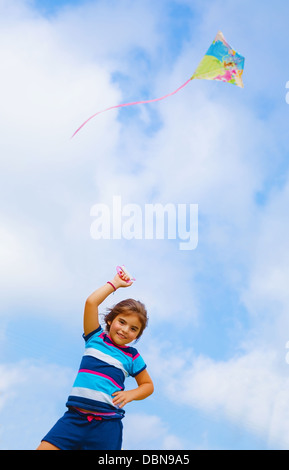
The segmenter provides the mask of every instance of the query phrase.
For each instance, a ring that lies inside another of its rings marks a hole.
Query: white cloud
[[[289,307],[288,284],[289,277],[288,264],[288,216],[287,218],[289,195],[289,185],[287,181],[284,187],[272,192],[270,200],[260,215],[260,224],[256,239],[255,257],[252,261],[252,267],[248,283],[248,287],[244,292],[244,301],[253,315],[261,314],[262,310],[268,312],[268,308],[275,317],[283,312],[287,312]]]
[[[1,240],[1,281],[5,287],[4,298],[15,303],[20,297],[12,294],[16,292],[31,305],[31,299],[42,297],[46,304],[57,292],[60,287],[64,290],[74,286],[70,273],[70,265],[67,260],[72,241],[83,241],[83,234],[89,234],[89,206],[87,198],[86,182],[79,184],[79,172],[90,174],[88,166],[92,159],[100,161],[105,168],[104,155],[111,152],[117,139],[118,129],[114,115],[107,115],[89,135],[89,127],[84,139],[69,141],[70,137],[82,119],[80,107],[87,112],[105,104],[110,100],[119,100],[118,88],[110,84],[110,74],[105,68],[90,62],[83,63],[82,58],[73,55],[63,42],[54,24],[36,14],[22,2],[2,2],[0,7],[8,22],[1,30],[1,74],[2,90],[0,123],[2,131],[1,148],[1,189],[2,195],[0,204],[1,222],[0,236]],[[98,146],[98,153],[95,157],[96,141]]]
[[[30,361],[20,361],[22,362],[11,364],[2,364],[0,367],[1,375],[0,392],[1,390],[0,400],[1,406],[0,413],[1,417],[0,436],[0,448],[3,450],[16,450],[35,449],[38,445],[44,436],[65,411],[65,400],[69,393],[75,371],[52,364],[42,363],[34,363]]]
[[[102,61],[108,62],[108,58],[118,65],[121,70],[133,73],[133,70],[125,70],[128,66],[127,55],[136,48],[145,50],[154,54],[159,37],[157,26],[159,21],[159,15],[160,7],[149,0],[145,3],[136,3],[131,0],[123,0],[122,2],[114,1],[110,4],[98,2],[89,2],[84,6],[83,4],[78,7],[64,9],[55,20],[59,33],[66,42],[66,47],[73,50],[74,54],[81,56],[86,60],[93,61],[97,57]]]
[[[42,18],[38,18],[28,21],[15,22],[10,28],[1,31],[1,54],[3,58],[2,85],[5,90],[2,100],[1,126],[4,131],[1,145],[3,149],[2,162],[4,169],[12,166],[25,171],[33,171],[57,165],[72,164],[71,155],[66,144],[75,129],[81,124],[82,116],[80,108],[87,112],[103,106],[110,100],[118,100],[119,95],[117,89],[110,84],[110,73],[96,63],[82,63],[81,57],[73,57],[62,42],[55,29],[55,25]],[[99,139],[106,127],[105,123],[110,122],[110,136],[113,137],[112,116],[104,118],[94,130],[94,138]],[[86,153],[81,156],[85,159]]]
[[[175,348],[167,342],[156,346],[150,345],[147,353],[152,375],[158,377],[158,385],[171,402],[181,404],[188,408],[201,410],[205,415],[213,417],[220,422],[224,419],[232,423],[238,428],[242,428],[253,435],[259,436],[267,443],[268,447],[287,448],[289,444],[288,437],[289,433],[288,424],[289,406],[285,399],[289,385],[289,381],[285,373],[285,349],[283,348],[284,355],[282,364],[275,350],[257,348],[243,353],[226,361],[217,361],[211,358],[200,355],[196,356],[192,349],[178,348],[173,354],[169,352]],[[168,381],[168,370],[170,376]]]
[[[157,415],[150,415],[142,413],[135,413],[129,414],[129,412],[125,419],[124,428],[124,434],[123,449],[132,449],[147,450],[151,449],[166,450],[180,450],[185,448],[185,443],[177,436],[170,432],[167,424]]]
[[[142,174],[136,178],[130,166],[132,157],[136,163],[147,158],[139,142],[145,135],[139,131],[134,134],[129,126],[120,133],[120,124],[116,122],[116,113],[108,113],[90,124],[70,142],[69,137],[84,120],[97,110],[119,101],[120,95],[117,85],[111,83],[111,66],[104,61],[91,56],[91,50],[98,57],[98,43],[89,43],[89,36],[95,33],[95,25],[106,12],[106,7],[98,14],[98,6],[92,5],[84,9],[64,12],[53,21],[21,9],[10,18],[9,26],[1,31],[4,70],[2,88],[6,90],[2,104],[1,125],[3,132],[1,143],[1,188],[5,196],[0,204],[2,213],[1,246],[2,274],[7,300],[16,289],[31,300],[35,295],[37,303],[40,295],[53,296],[56,305],[61,297],[61,290],[69,293],[69,285],[74,289],[73,299],[79,291],[74,290],[79,283],[79,271],[89,276],[95,273],[85,260],[95,251],[98,266],[103,266],[110,258],[112,266],[119,263],[120,244],[112,242],[107,253],[88,237],[91,221],[89,214],[91,206],[97,202],[109,203],[113,194],[121,193],[128,202],[147,202],[148,184],[138,184]],[[144,47],[150,54],[157,37],[148,34],[155,28],[156,19],[147,7],[138,8],[134,5],[129,18],[135,28],[127,28],[124,37],[118,32],[125,44],[117,46],[124,52],[131,48]],[[131,248],[122,261],[130,265],[129,260],[139,258],[139,247],[143,248],[143,272],[155,273],[148,290],[154,308],[157,286],[153,280],[161,277],[160,264],[150,256],[152,244],[142,242]],[[170,307],[170,318],[177,307],[178,298],[174,296],[171,276],[166,282],[170,297],[164,291],[156,304],[163,305],[163,296]],[[154,249],[161,257],[168,273],[171,268],[170,244],[160,242]],[[73,40],[76,22],[79,36],[86,30],[85,44],[80,42],[76,49]],[[104,45],[115,58],[115,42],[107,32],[108,42]],[[141,32],[132,19],[149,18],[149,23],[141,22]],[[174,270],[184,272],[180,262],[173,262]],[[179,284],[179,293],[183,296],[187,280]],[[114,13],[114,23],[119,11],[124,12],[123,6]],[[193,305],[193,315],[197,316],[197,306]],[[185,306],[186,315],[190,315],[189,306]],[[77,265],[76,275],[72,270]]]
[[[68,274],[63,266],[59,266],[57,257],[54,257],[53,252],[49,252],[45,250],[42,244],[43,240],[38,240],[36,235],[31,227],[25,227],[20,224],[18,228],[14,222],[11,227],[3,224],[0,230],[0,240],[1,284],[10,298],[13,285],[19,296],[20,292],[23,300],[23,295],[30,297],[34,293],[38,298],[37,290],[42,295],[47,292],[47,288],[51,289],[55,288],[63,277]]]
[[[17,370],[1,366],[0,371],[1,369],[0,391],[0,411],[4,407],[7,401],[13,395],[13,391],[11,394],[11,389],[17,384],[19,383],[19,379],[18,375]]]

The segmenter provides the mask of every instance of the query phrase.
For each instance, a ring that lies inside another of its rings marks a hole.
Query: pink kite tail
[[[122,104],[116,105],[105,109],[96,113],[86,120],[74,133],[71,138],[73,138],[88,122],[96,116],[107,111],[114,109],[119,108],[136,105],[140,104],[144,104],[151,103],[163,100],[175,94],[187,85],[192,79],[193,78],[188,79],[184,84],[174,91],[160,98],[152,99],[153,100],[140,101]]]

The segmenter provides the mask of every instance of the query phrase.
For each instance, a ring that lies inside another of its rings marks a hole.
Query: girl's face
[[[131,342],[136,339],[141,329],[141,323],[137,314],[131,313],[133,314],[120,314],[116,316],[109,326],[110,326],[109,334],[114,343],[120,346],[123,346]]]

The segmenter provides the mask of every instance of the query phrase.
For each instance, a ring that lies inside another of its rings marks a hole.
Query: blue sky
[[[118,292],[107,300],[102,309],[130,295],[146,303],[150,317],[149,326],[137,346],[146,361],[155,385],[155,393],[147,400],[127,405],[124,438],[125,449],[287,449],[289,445],[288,365],[286,360],[289,325],[288,214],[288,108],[285,85],[289,79],[287,54],[289,8],[282,0],[262,2],[262,9],[246,0],[179,0],[57,1],[0,0],[1,97],[0,188],[0,266],[1,286],[0,323],[0,449],[33,449],[63,412],[83,352],[82,319],[84,300],[93,290],[113,276],[116,264],[126,264],[138,280],[131,289]],[[199,204],[198,245],[194,251],[180,251],[179,240],[95,240],[90,236],[92,206],[101,203],[111,207],[114,196],[120,195],[124,204]],[[69,137],[84,120],[99,110],[118,103],[158,97],[173,91],[191,76],[219,29],[238,52],[245,56],[244,89],[212,81],[194,81],[176,95],[159,103],[106,113],[89,122],[72,141]]]

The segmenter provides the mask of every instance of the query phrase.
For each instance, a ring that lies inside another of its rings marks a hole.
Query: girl
[[[131,401],[144,399],[153,393],[153,383],[146,369],[146,364],[135,348],[127,345],[140,337],[147,324],[148,319],[145,307],[141,302],[130,299],[122,301],[113,307],[105,317],[107,334],[99,324],[98,311],[99,305],[113,292],[119,288],[130,287],[132,283],[124,272],[119,273],[110,281],[90,295],[86,301],[84,312],[84,328],[85,352],[70,395],[66,404],[68,410],[43,439],[37,450],[120,450],[122,443],[122,419],[125,413],[123,407]],[[134,376],[138,386],[132,390],[124,391],[124,378],[129,375]]]

